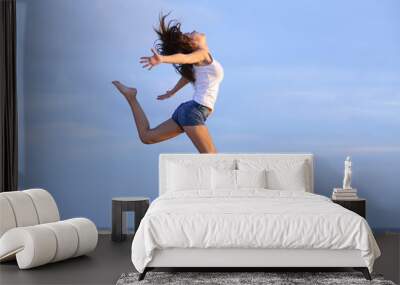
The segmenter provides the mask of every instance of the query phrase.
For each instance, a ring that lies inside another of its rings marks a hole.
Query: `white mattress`
[[[142,272],[152,259],[156,250],[175,248],[183,249],[188,248],[208,249],[213,248],[280,249],[322,249],[345,250],[359,250],[366,265],[371,272],[374,261],[380,254],[379,249],[367,223],[362,217],[331,202],[328,198],[307,192],[248,189],[233,192],[225,191],[214,193],[198,191],[168,192],[154,201],[146,214],[139,227],[132,243],[132,262],[138,271]]]

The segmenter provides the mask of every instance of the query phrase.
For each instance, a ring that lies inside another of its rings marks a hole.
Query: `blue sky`
[[[145,146],[138,140],[129,107],[110,83],[114,78],[139,88],[139,98],[153,126],[169,118],[179,102],[191,99],[192,89],[188,87],[172,99],[159,102],[155,98],[172,87],[179,78],[170,66],[160,66],[151,71],[143,70],[137,61],[140,56],[147,55],[155,40],[154,27],[160,11],[172,11],[172,15],[182,21],[184,30],[205,31],[213,56],[224,65],[225,75],[214,113],[207,122],[218,150],[222,152],[311,152],[317,155],[316,181],[318,192],[329,196],[331,188],[340,185],[343,161],[346,155],[354,156],[355,182],[363,195],[369,199],[370,221],[374,227],[400,227],[391,217],[400,213],[395,200],[399,198],[395,167],[400,159],[400,30],[400,1],[341,1],[248,1],[244,6],[242,1],[152,1],[96,0],[70,1],[66,0],[18,0],[18,48],[21,155],[21,180],[23,187],[47,187],[62,202],[61,211],[65,218],[79,214],[91,217],[101,227],[110,226],[110,197],[124,195],[147,195],[153,198],[157,196],[157,154],[164,152],[196,152],[185,135],[161,144]],[[83,195],[81,201],[75,201],[79,195]],[[86,202],[97,196],[96,202]]]

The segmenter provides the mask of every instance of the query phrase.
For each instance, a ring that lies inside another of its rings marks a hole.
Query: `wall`
[[[139,89],[139,99],[153,126],[169,118],[178,104],[191,98],[191,86],[170,100],[156,101],[156,96],[171,88],[179,77],[170,66],[158,66],[151,71],[143,70],[138,62],[139,56],[148,55],[155,39],[153,28],[160,11],[173,11],[173,15],[182,21],[184,30],[205,31],[213,55],[225,67],[225,77],[214,113],[208,120],[208,125],[219,152],[313,152],[316,156],[316,192],[330,196],[331,189],[341,185],[344,157],[351,154],[354,165],[354,185],[368,201],[368,220],[374,228],[400,228],[399,186],[400,136],[400,37],[399,1],[254,1],[243,7],[240,1],[155,1],[101,0],[70,1],[66,0],[18,0],[18,92],[20,108],[20,188],[41,187],[48,189],[56,197],[63,218],[86,216],[93,219],[100,228],[110,227],[112,196],[146,195],[154,199],[157,195],[157,165],[159,152],[196,152],[195,148],[184,135],[170,141],[155,145],[142,145],[138,139],[128,105],[109,83],[116,78]]]

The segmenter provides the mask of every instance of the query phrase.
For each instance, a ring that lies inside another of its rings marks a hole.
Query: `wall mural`
[[[18,0],[17,5],[18,27],[18,87],[20,139],[20,188],[41,187],[48,189],[58,202],[63,219],[81,215],[90,218],[101,228],[109,228],[111,223],[111,197],[133,195],[158,197],[158,157],[159,153],[194,152],[304,152],[315,154],[315,188],[317,193],[330,196],[333,188],[343,186],[343,160],[350,155],[354,164],[352,171],[352,186],[358,190],[358,196],[368,199],[368,220],[373,228],[400,228],[399,214],[398,163],[400,156],[400,55],[399,1],[331,1],[323,4],[318,1],[256,1],[244,6],[232,1],[151,1],[116,1],[86,0],[80,1]],[[165,21],[176,19],[169,27],[160,26],[159,14],[169,14]],[[193,50],[191,56],[183,57],[170,55],[180,51]],[[203,79],[211,74],[214,86],[205,85]],[[179,44],[170,46],[170,37],[180,37]],[[198,87],[192,80],[198,76]]]

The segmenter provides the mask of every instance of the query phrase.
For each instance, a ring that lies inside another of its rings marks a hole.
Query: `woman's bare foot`
[[[137,90],[136,88],[128,87],[124,85],[118,81],[112,81],[112,83],[125,97],[128,101],[136,98]]]

